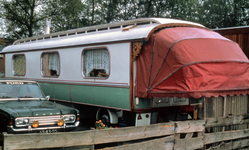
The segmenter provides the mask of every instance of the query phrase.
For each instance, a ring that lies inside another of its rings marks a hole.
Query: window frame
[[[47,52],[42,52],[40,56],[40,72],[42,77],[51,78],[58,78],[60,76],[61,70],[61,60],[60,55],[58,51],[51,51]],[[49,53],[57,53],[59,57],[59,74],[56,76],[51,76],[53,75],[47,76],[48,75],[43,75],[43,70],[42,69],[43,65],[42,64],[43,62],[42,57],[44,54],[48,54]]]
[[[80,58],[81,56],[81,73],[83,78],[86,79],[94,79],[105,80],[109,78],[110,77],[111,69],[111,62],[110,49],[109,51],[108,47],[104,46],[100,47],[98,47],[84,48],[81,53]],[[89,77],[85,76],[84,71],[85,62],[85,58],[83,56],[85,52],[85,51],[90,50],[98,50],[101,49],[106,49],[108,51],[109,59],[109,69],[108,76],[104,77]]]
[[[13,76],[25,76],[26,74],[27,69],[26,71],[27,66],[26,59],[26,55],[23,53],[19,54],[13,54],[12,56],[12,60],[11,58],[12,66],[11,64],[12,68],[11,71]],[[14,73],[14,67],[15,69],[14,64],[14,57],[17,56],[21,56],[19,55],[23,55],[25,60],[25,71],[24,75],[18,75]]]

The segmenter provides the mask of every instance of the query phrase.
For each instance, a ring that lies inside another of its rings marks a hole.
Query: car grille
[[[56,116],[46,116],[34,117],[30,117],[30,121],[31,125],[34,121],[38,121],[39,123],[39,125],[54,125],[58,123],[56,122],[60,119],[62,119],[62,116],[58,115]]]

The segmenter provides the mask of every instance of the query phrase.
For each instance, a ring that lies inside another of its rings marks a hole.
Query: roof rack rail
[[[74,36],[82,34],[90,33],[94,32],[96,33],[102,31],[107,31],[116,29],[120,29],[124,31],[126,31],[134,27],[135,26],[139,26],[148,24],[152,24],[156,23],[157,24],[162,24],[177,23],[192,24],[198,26],[205,27],[201,25],[196,23],[179,20],[174,19],[160,18],[140,18],[142,19],[138,19],[123,21],[113,23],[98,25],[86,27],[75,29],[47,34],[33,37],[23,38],[25,39],[20,39],[14,42],[13,45],[20,44],[18,43],[34,42],[47,39],[51,39],[63,37]]]
[[[81,34],[94,32],[105,31],[115,29],[122,29],[128,26],[133,25],[142,25],[156,23],[160,24],[161,23],[156,20],[154,20],[150,18],[145,18],[141,19],[138,19],[125,21],[121,21],[119,22],[106,24],[93,26],[86,27],[75,29],[64,31],[48,34],[32,37],[16,40],[13,45],[21,43],[24,43],[29,42],[55,38],[67,36],[76,35]]]

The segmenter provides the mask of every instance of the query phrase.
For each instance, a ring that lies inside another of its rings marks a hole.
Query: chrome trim
[[[15,128],[11,125],[12,126],[7,126],[8,129],[6,129],[10,132],[17,132],[32,131],[46,130],[51,129],[62,129],[71,128],[78,127],[80,122],[78,121],[77,121],[72,125],[68,125],[64,124],[63,126],[58,126],[48,127],[44,127],[32,128],[30,124],[28,127],[29,128]]]
[[[104,83],[99,82],[95,83],[97,82],[88,82],[80,81],[68,80],[70,81],[66,80],[48,80],[34,79],[39,83],[50,83],[65,84],[83,85],[96,86],[109,86],[118,87],[125,88],[129,88],[129,83],[108,83],[102,82]],[[100,79],[102,78],[97,78]],[[90,79],[92,79],[91,77]]]
[[[74,125],[66,125],[66,128],[71,128],[78,127],[80,122],[81,121],[76,121]]]
[[[45,98],[6,98],[4,99],[0,99],[0,101],[11,101],[24,100],[28,100],[32,101],[33,100],[38,100],[36,101],[41,100],[48,100]]]
[[[30,126],[32,125],[33,121],[37,121],[39,122],[39,126],[46,125],[57,125],[57,122],[59,119],[63,119],[64,122],[64,117],[67,116],[74,116],[74,120],[72,121],[68,121],[64,123],[71,123],[75,122],[77,116],[73,114],[67,114],[65,115],[61,115],[45,116],[29,117],[21,117],[15,118],[15,120],[20,119],[29,119],[29,123],[25,125],[16,125],[17,127]]]
[[[30,119],[28,117],[25,117],[21,118],[16,118],[15,121],[15,125],[19,127],[24,127],[29,125],[30,123]],[[21,120],[22,119],[27,119],[28,121],[28,123],[24,124],[17,124],[17,120]]]
[[[76,122],[74,121],[78,118],[73,114],[68,114],[70,115],[63,115],[63,121],[66,123],[71,123]],[[65,121],[64,117],[68,117],[66,116],[73,116],[74,118],[74,120],[72,121]]]
[[[29,119],[29,124],[26,124],[25,126],[28,127],[26,126],[31,126],[33,122],[33,121],[37,121],[39,122],[39,126],[44,125],[56,125],[58,120],[63,118],[63,115],[55,115],[51,116],[45,116],[29,117],[19,117],[14,120],[21,119]],[[22,127],[23,125],[15,125],[18,127]]]

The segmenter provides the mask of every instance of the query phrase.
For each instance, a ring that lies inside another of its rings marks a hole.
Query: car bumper
[[[32,128],[33,127],[29,126],[26,128],[16,128],[12,126],[13,125],[7,127],[8,134],[9,133],[13,133],[24,132],[30,132],[44,130],[59,129],[67,129],[74,128],[78,127],[80,122],[78,121],[77,121],[73,124],[67,125],[65,124],[62,126],[44,127]]]

